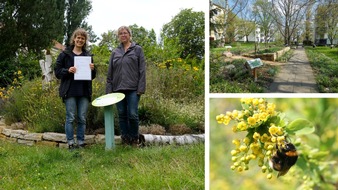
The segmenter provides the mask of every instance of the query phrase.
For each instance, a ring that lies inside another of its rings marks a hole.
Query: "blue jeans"
[[[79,145],[84,144],[84,137],[86,126],[86,118],[89,102],[88,98],[86,97],[70,97],[66,99],[65,98],[66,112],[66,118],[65,129],[67,141],[69,145],[74,144],[75,144],[74,139],[73,120],[74,122],[75,116],[76,114],[77,116],[77,136],[76,134],[77,140],[77,144]]]
[[[125,94],[125,98],[121,101],[117,103],[117,107],[119,118],[119,124],[121,132],[121,136],[125,138],[132,139],[138,139],[139,131],[139,122],[138,109],[138,105],[140,98],[139,94],[138,96],[136,91],[121,91],[121,93]]]

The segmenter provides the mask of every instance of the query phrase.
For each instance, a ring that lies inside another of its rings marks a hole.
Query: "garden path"
[[[318,93],[318,89],[313,72],[306,54],[304,47],[300,47],[295,49],[293,55],[290,60],[286,63],[280,66],[280,70],[274,80],[270,85],[266,93]]]

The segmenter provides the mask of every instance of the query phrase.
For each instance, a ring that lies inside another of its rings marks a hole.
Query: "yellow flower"
[[[247,119],[248,123],[248,124],[252,125],[252,126],[256,124],[256,119],[254,117],[250,117]]]
[[[266,110],[266,105],[264,104],[260,104],[259,103],[258,108],[261,112],[265,112]]]
[[[247,137],[246,136],[243,140],[243,141],[247,146],[250,142],[250,139]]]
[[[256,98],[252,100],[253,105],[256,106],[259,104],[259,99],[256,99]]]
[[[256,132],[255,132],[253,136],[254,139],[257,140],[260,138],[260,134]]]
[[[231,153],[232,156],[234,156],[238,154],[240,152],[236,150],[232,150]]]
[[[251,104],[253,99],[254,98],[241,98],[241,100],[240,101],[245,104]]]
[[[20,70],[18,70],[17,74],[20,75],[21,75],[22,71]]]
[[[224,125],[228,125],[231,119],[232,118],[228,116],[224,116],[224,120],[223,123]]]
[[[282,127],[277,127],[277,129],[276,134],[280,136],[284,134],[284,131]]]
[[[200,70],[196,67],[194,67],[192,68],[196,71]]]
[[[270,115],[274,115],[276,106],[274,103],[268,103],[267,106],[267,111]]]
[[[239,150],[242,152],[244,152],[248,150],[248,147],[244,145],[240,146]]]
[[[232,117],[237,118],[239,113],[237,110],[233,110],[232,115]]]
[[[279,136],[278,138],[277,136],[277,141],[279,144],[283,144],[284,140],[285,142],[285,137],[283,136]]]
[[[267,176],[267,179],[271,179],[272,178],[272,174],[270,172]]]
[[[269,127],[269,132],[271,136],[275,136],[273,135],[277,134],[278,129],[275,125],[271,125],[270,129]]]
[[[224,119],[224,114],[219,114],[221,115],[217,115],[216,118],[217,122],[219,123],[223,123]]]
[[[266,101],[262,98],[259,99],[259,104],[264,104],[265,102]]]
[[[247,129],[247,124],[243,121],[242,121],[238,123],[237,128],[242,131],[248,130]]]
[[[262,143],[268,142],[270,138],[265,132],[261,137],[260,140]]]
[[[266,121],[268,118],[268,114],[265,112],[261,113],[259,115],[259,120],[262,121]]]
[[[237,146],[241,145],[240,144],[240,140],[239,139],[235,139],[231,142]]]

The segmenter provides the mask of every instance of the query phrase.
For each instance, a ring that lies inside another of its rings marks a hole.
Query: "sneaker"
[[[121,143],[123,146],[127,146],[130,145],[130,139],[127,137],[122,136],[121,139]]]
[[[85,148],[85,144],[80,144],[79,143],[78,148],[82,149]]]
[[[68,147],[69,151],[73,151],[75,148],[76,150],[76,146],[73,144],[72,144],[68,145]]]

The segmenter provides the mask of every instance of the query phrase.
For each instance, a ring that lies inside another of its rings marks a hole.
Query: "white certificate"
[[[74,80],[92,80],[91,73],[90,65],[91,63],[91,56],[75,56],[74,59],[74,67],[76,67],[76,71],[74,75]]]

